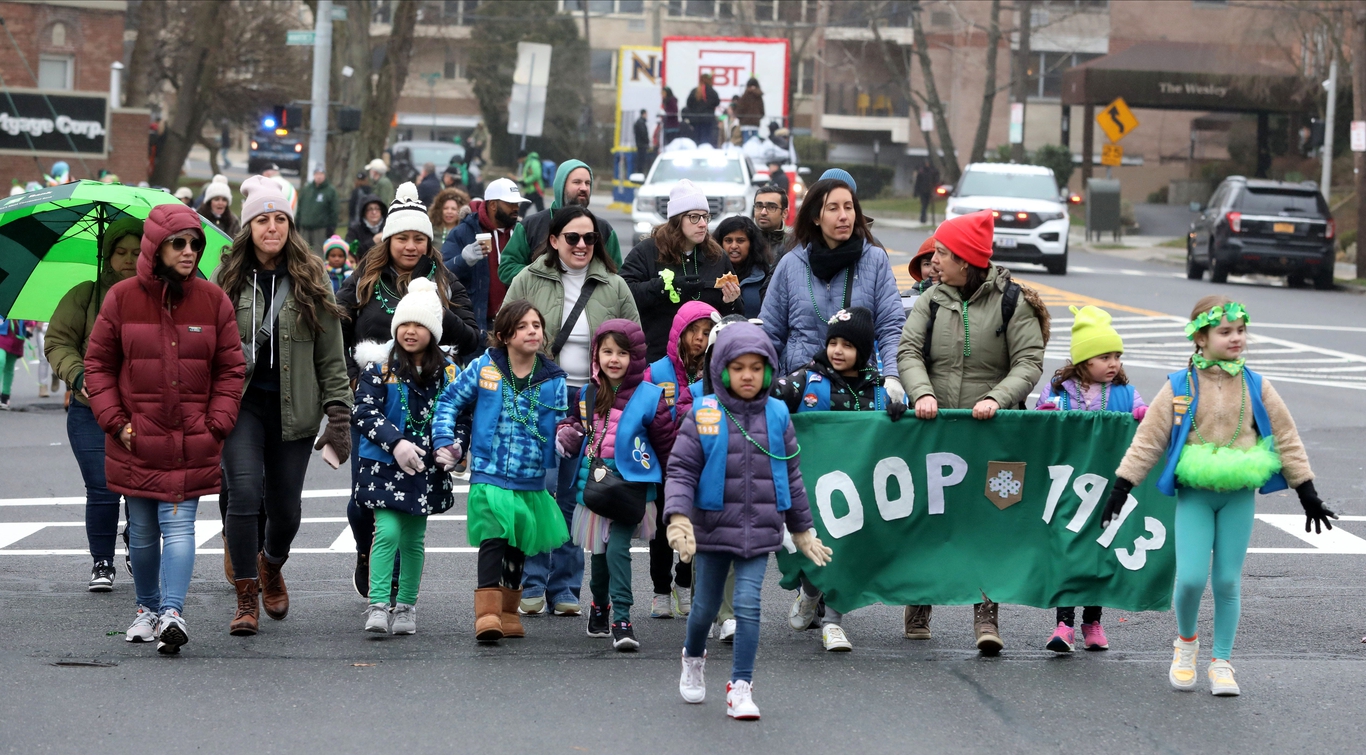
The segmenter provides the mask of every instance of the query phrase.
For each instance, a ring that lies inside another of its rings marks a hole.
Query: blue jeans
[[[547,601],[552,605],[557,602],[579,602],[584,575],[585,561],[583,548],[571,540],[550,552],[526,557],[523,576],[523,597],[547,596]],[[548,491],[554,495],[565,518],[567,528],[571,525],[576,502],[576,490],[577,459],[559,459],[558,469],[547,471],[546,482]],[[569,406],[574,406],[579,400],[580,388],[568,387]]]
[[[87,496],[85,513],[86,529],[90,552],[95,561],[114,559],[121,495],[106,488],[105,461],[105,434],[95,420],[90,407],[73,399],[67,413],[67,429],[68,439],[85,485]]]
[[[175,503],[130,496],[127,500],[130,542],[129,547],[138,605],[160,612],[170,609],[182,612],[194,565],[195,551],[194,521],[196,517],[198,498]]]
[[[689,657],[701,657],[705,652],[708,635],[718,613],[728,573],[733,565],[735,577],[733,599],[736,625],[730,681],[752,681],[759,638],[761,589],[768,561],[768,554],[745,559],[723,552],[697,552],[693,558],[694,576],[692,609],[688,617],[685,652]]]

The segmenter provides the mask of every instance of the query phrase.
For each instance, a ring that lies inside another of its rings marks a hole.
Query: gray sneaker
[[[674,615],[671,604],[671,596],[668,594],[655,594],[652,599],[651,618],[673,618]]]
[[[393,635],[411,635],[416,633],[416,611],[415,606],[401,603],[397,603],[394,608],[391,629]]]
[[[127,630],[125,637],[127,642],[143,643],[155,641],[157,634],[159,618],[156,612],[143,606],[138,606],[137,614],[134,621]]]
[[[389,608],[387,603],[376,603],[368,605],[366,612],[366,621],[364,631],[371,633],[385,634],[389,632]]]
[[[165,609],[159,619],[158,641],[157,652],[164,654],[176,654],[180,652],[180,647],[188,643],[188,632],[186,624],[178,611],[171,609]]]

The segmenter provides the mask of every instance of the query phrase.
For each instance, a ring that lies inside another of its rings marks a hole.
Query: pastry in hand
[[[729,272],[717,278],[713,287],[718,289],[723,288],[726,283],[733,283],[739,286],[739,279],[733,272]]]

